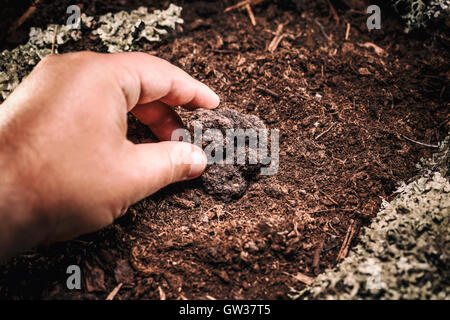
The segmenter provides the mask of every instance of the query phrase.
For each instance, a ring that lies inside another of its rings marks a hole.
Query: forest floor
[[[142,44],[142,50],[164,58],[210,86],[221,96],[221,105],[260,117],[270,129],[280,129],[280,166],[278,174],[253,181],[242,198],[230,203],[224,203],[203,192],[197,181],[172,185],[133,206],[123,218],[104,230],[72,241],[36,248],[13,259],[0,268],[0,299],[104,299],[119,283],[123,284],[115,299],[208,299],[286,299],[290,287],[300,290],[312,278],[335,265],[350,226],[355,231],[348,245],[355,245],[361,226],[368,224],[378,211],[382,199],[389,199],[399,182],[408,180],[416,174],[415,164],[422,158],[428,158],[436,149],[422,146],[404,137],[436,146],[448,133],[449,61],[448,38],[403,34],[401,24],[389,15],[381,30],[367,31],[365,11],[338,11],[339,24],[330,12],[326,1],[318,1],[300,11],[268,2],[253,7],[257,24],[253,27],[245,11],[222,12],[231,2],[199,2],[173,1],[183,7],[183,30],[167,41],[157,44]],[[63,23],[66,16],[64,2],[41,1],[37,11],[15,35],[3,41],[0,50],[13,47],[26,40],[27,28],[56,22]],[[94,15],[146,5],[155,8],[167,6],[168,2],[156,1],[79,1],[85,14]],[[69,291],[66,287],[66,267],[78,264],[84,274],[82,290]],[[83,50],[105,51],[96,38],[86,38],[59,48],[60,52]],[[130,119],[129,138],[137,142],[146,141],[152,136],[147,128]],[[272,53],[267,49],[281,23],[284,36]],[[2,32],[7,28],[7,19],[0,19]],[[5,11],[10,20],[21,14]],[[347,22],[352,26],[346,40]]]

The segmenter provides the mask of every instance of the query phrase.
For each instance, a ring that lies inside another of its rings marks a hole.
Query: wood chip
[[[330,127],[321,133],[317,136],[316,135],[315,140],[317,140],[321,137],[327,133],[334,127],[335,123],[333,123]]]
[[[117,294],[121,288],[123,284],[124,283],[119,283],[111,292],[107,297],[106,300],[113,300],[114,298]]]
[[[366,42],[362,44],[358,44],[360,47],[369,48],[367,49],[372,48],[378,56],[385,56],[387,55],[386,51],[382,48],[378,46],[371,42]]]
[[[35,0],[30,6],[27,10],[16,22],[12,24],[8,31],[8,34],[10,34],[17,30],[23,23],[33,15],[36,10],[36,7],[40,0]]]
[[[279,45],[280,41],[287,35],[282,33],[284,26],[283,24],[279,24],[277,27],[277,29],[274,37],[267,48],[268,51],[272,53],[273,52],[276,50]]]
[[[316,274],[317,274],[319,270],[318,271],[320,260],[320,256],[324,246],[325,241],[323,240],[322,240],[316,249],[314,254],[312,267],[313,267],[315,275]]]
[[[256,26],[256,21],[252,10],[250,4],[246,4],[245,7],[248,14],[250,18],[251,22],[253,26]]]
[[[435,148],[439,148],[439,145],[433,145],[425,143],[420,142],[407,137],[403,135],[402,136],[403,138],[413,143],[426,147]]]
[[[335,21],[338,26],[340,24],[340,20],[338,15],[333,5],[330,0],[327,0],[330,10],[331,14],[332,14]]]
[[[264,0],[244,0],[232,6],[228,7],[223,11],[226,12],[236,9],[244,7],[247,5],[253,5],[261,3]]]
[[[160,300],[166,300],[166,295],[162,288],[160,287],[162,286],[158,286],[159,296],[160,294]]]
[[[350,24],[350,23],[347,23],[347,24],[346,32],[345,37],[346,42],[349,38],[351,25]]]
[[[337,262],[339,262],[344,258],[346,257],[352,240],[358,228],[358,223],[353,220],[352,219],[350,226],[349,226],[341,248],[337,257]]]
[[[289,276],[290,276],[296,280],[305,284],[309,286],[310,285],[311,285],[314,279],[313,278],[308,276],[304,274],[299,272],[295,275],[292,275],[286,272],[282,272],[285,274]]]
[[[266,93],[276,98],[280,98],[280,96],[276,93],[273,91],[262,86],[258,85],[257,87],[256,85],[256,89],[257,89]]]
[[[58,25],[55,25],[53,41],[52,42],[51,54],[55,54],[55,48],[57,35],[58,29]]]

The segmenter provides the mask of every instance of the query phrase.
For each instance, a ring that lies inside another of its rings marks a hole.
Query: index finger
[[[190,108],[195,107],[211,109],[217,107],[220,101],[219,97],[208,86],[193,78],[181,69],[162,59],[145,53],[131,52],[127,53],[119,53],[108,55],[108,59],[111,60],[115,76],[122,90],[127,101],[128,111],[138,104],[146,104],[158,100],[166,104],[173,106],[187,106]]]

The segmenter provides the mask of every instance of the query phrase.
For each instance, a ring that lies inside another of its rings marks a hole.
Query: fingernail
[[[220,103],[220,98],[214,91],[213,93],[216,101],[213,106],[213,107],[217,107]]]
[[[204,93],[208,98],[208,101],[204,107],[209,108],[216,108],[220,103],[220,98],[211,88],[204,84],[203,83]]]
[[[199,176],[204,170],[206,168],[207,160],[206,156],[203,151],[202,151],[197,150],[190,153],[190,172],[189,170],[188,178],[193,178]]]

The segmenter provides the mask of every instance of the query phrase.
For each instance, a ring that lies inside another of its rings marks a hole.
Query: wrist
[[[30,171],[23,167],[24,157],[7,136],[0,122],[0,233],[0,261],[13,255],[23,250],[28,249],[42,242],[46,236],[46,229],[48,225],[44,215],[39,212],[38,205],[38,198]]]

